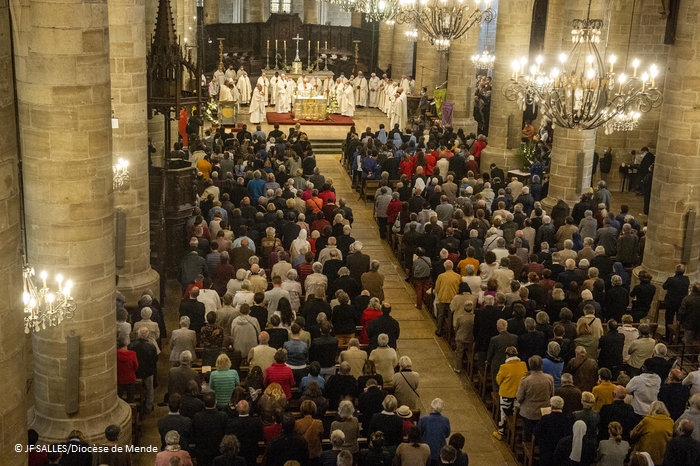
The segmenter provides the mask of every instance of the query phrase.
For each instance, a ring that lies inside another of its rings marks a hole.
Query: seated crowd
[[[196,460],[197,466],[257,464],[282,466],[291,459],[302,465],[389,465],[468,464],[462,434],[451,434],[449,420],[440,414],[444,403],[438,397],[431,402],[431,413],[420,417],[419,374],[412,370],[412,360],[395,352],[401,326],[391,315],[391,304],[384,299],[384,276],[379,272],[380,264],[363,252],[363,244],[352,237],[353,212],[342,199],[337,199],[332,179],[325,177],[315,165],[313,150],[302,132],[297,143],[288,143],[284,150],[256,148],[257,157],[246,159],[243,169],[224,162],[239,158],[233,153],[222,159],[206,157],[212,170],[203,174],[200,205],[186,224],[188,251],[183,254],[179,276],[183,293],[179,311],[179,328],[170,332],[170,368],[165,401],[170,413],[157,421],[164,450],[157,456],[156,465],[187,466]],[[153,379],[156,374],[158,355],[167,335],[161,305],[148,293],[130,313],[121,308],[118,313],[118,391],[128,401],[134,401],[134,386],[144,385],[143,413],[153,410]]]

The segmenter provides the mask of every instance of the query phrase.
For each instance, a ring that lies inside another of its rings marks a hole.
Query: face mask
[[[605,148],[604,153],[607,154],[608,152],[607,148],[606,150]]]

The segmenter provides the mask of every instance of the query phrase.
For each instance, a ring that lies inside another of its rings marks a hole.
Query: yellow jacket
[[[609,381],[602,381],[599,385],[595,386],[592,390],[592,392],[595,397],[595,401],[592,408],[596,412],[600,412],[603,405],[610,404],[614,401],[614,390],[616,385]]]
[[[517,358],[509,358],[500,367],[496,377],[496,381],[499,386],[499,396],[506,398],[515,398],[522,378],[526,376],[528,372],[526,364]]]
[[[636,440],[633,451],[648,452],[651,457],[654,464],[659,464],[663,463],[664,458],[667,445],[673,434],[674,420],[665,414],[646,415],[642,420],[632,431],[630,435],[632,440]]]
[[[435,286],[435,293],[439,303],[449,304],[457,293],[461,282],[461,276],[453,271],[446,271],[438,276]]]

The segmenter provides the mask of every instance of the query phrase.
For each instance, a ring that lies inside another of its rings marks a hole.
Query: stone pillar
[[[465,134],[477,131],[477,124],[473,117],[473,110],[476,73],[471,63],[471,56],[478,53],[479,31],[473,30],[460,39],[451,43],[449,55],[447,95],[447,101],[454,103],[453,116],[453,126],[464,129]]]
[[[360,28],[362,27],[362,13],[360,12],[352,12],[351,15],[351,27]]]
[[[113,423],[121,426],[123,443],[131,440],[130,407],[117,397],[116,375],[115,306],[114,212],[112,186],[108,6],[106,0],[93,0],[86,15],[86,4],[64,1],[27,0],[31,13],[18,16],[15,47],[20,121],[28,260],[38,270],[49,270],[51,279],[57,272],[72,280],[77,309],[72,319],[32,335],[34,366],[34,405],[29,415],[32,427],[40,433],[44,444],[64,442],[71,429],[81,429],[88,443],[104,442],[104,428]],[[78,412],[66,414],[67,355],[66,336],[80,336]],[[51,79],[46,79],[46,64],[51,66]]]
[[[203,19],[204,25],[215,24],[219,23],[219,0],[204,0],[203,13]]]
[[[591,172],[595,142],[595,130],[580,131],[562,128],[557,126],[554,130],[555,136],[552,151],[548,197],[542,201],[548,213],[560,197],[571,205],[579,201],[580,194],[589,190],[591,183]]]
[[[5,299],[0,302],[0,320],[4,323],[0,329],[0,370],[4,374],[0,386],[4,401],[0,406],[0,423],[3,427],[0,437],[0,454],[5,465],[12,466],[26,464],[26,454],[17,454],[14,449],[16,444],[26,444],[26,393],[25,338],[21,297],[22,277],[20,202],[16,131],[16,121],[14,117],[14,86],[12,68],[12,48],[10,38],[10,30],[8,1],[4,0],[0,4],[0,62],[5,64],[0,70],[0,111],[5,117],[6,127],[0,140],[0,176],[3,180],[0,190],[0,235],[3,239],[0,246],[0,281],[3,285]]]
[[[663,283],[668,276],[673,275],[675,265],[681,262],[684,245],[691,243],[691,253],[686,263],[686,274],[690,276],[691,283],[699,279],[700,221],[695,220],[694,229],[686,234],[688,211],[698,212],[698,197],[696,193],[700,176],[700,111],[697,106],[699,91],[696,84],[700,71],[700,64],[697,60],[700,49],[700,26],[697,22],[698,5],[684,0],[680,5],[676,44],[669,50],[667,75],[674,77],[668,82],[664,91],[650,205],[645,253],[642,267],[650,273],[657,284]]]
[[[402,75],[413,75],[413,63],[415,43],[408,41],[405,33],[414,27],[408,24],[397,24],[394,27],[392,54],[392,80],[400,80]]]
[[[253,23],[265,21],[265,9],[264,0],[249,0],[249,22]]]
[[[219,21],[222,23],[234,23],[234,18],[235,0],[221,0],[219,3]]]
[[[517,104],[506,99],[502,91],[512,74],[512,61],[529,55],[529,46],[533,4],[533,0],[501,0],[498,6],[498,20],[496,34],[495,53],[496,59],[493,71],[493,89],[491,101],[488,145],[482,152],[480,164],[483,170],[488,170],[491,163],[495,163],[505,171],[519,167],[514,157],[515,149],[509,149],[509,130],[520,132],[522,113]],[[514,116],[513,122],[514,128],[509,128],[508,120],[510,115]]]
[[[385,71],[391,62],[393,53],[393,37],[395,26],[386,24],[383,20],[379,25],[379,29],[378,48],[379,52],[377,55],[377,67]]]
[[[303,9],[304,13],[303,18],[305,24],[319,24],[319,0],[303,0]]]
[[[422,87],[428,87],[428,96],[432,97],[435,86],[441,84],[440,75],[444,75],[444,61],[443,52],[439,52],[436,47],[432,45],[427,41],[417,40],[416,45],[417,49],[416,54],[415,81],[416,79],[416,94],[419,94]]]
[[[130,182],[127,188],[115,191],[115,207],[126,212],[126,240],[125,265],[117,269],[119,280],[118,289],[127,297],[129,304],[135,304],[146,289],[151,289],[158,296],[159,276],[150,266],[149,202],[148,160],[143,155],[147,143],[146,46],[139,38],[143,37],[145,25],[145,0],[110,0],[109,5],[109,25],[112,109],[120,127],[112,130],[112,154],[113,164],[121,157],[129,162]]]

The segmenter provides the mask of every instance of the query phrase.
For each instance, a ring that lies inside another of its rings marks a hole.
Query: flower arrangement
[[[521,143],[521,144],[516,154],[516,158],[522,171],[529,171],[533,163],[534,163],[537,147],[536,143],[532,142],[527,143]]]
[[[206,120],[210,122],[214,126],[219,126],[219,121],[214,117],[215,113],[218,117],[218,106],[212,97],[204,106],[204,116]]]
[[[339,104],[337,100],[337,98],[334,92],[331,92],[329,96],[329,102],[327,106],[327,113],[330,114],[335,114],[339,113]]]

